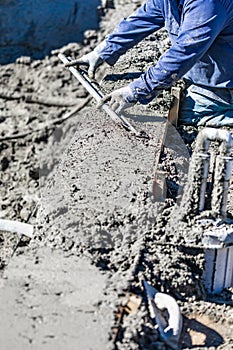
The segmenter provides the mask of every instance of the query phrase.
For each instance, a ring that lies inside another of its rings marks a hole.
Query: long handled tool
[[[104,95],[100,90],[99,88],[95,86],[94,82],[90,80],[87,74],[84,70],[79,67],[75,67],[71,66],[67,67],[70,71],[79,81],[85,88],[95,99],[98,103],[104,96]],[[137,131],[123,116],[116,113],[110,108],[108,104],[103,104],[102,109],[110,116],[112,120],[129,131],[137,135],[139,135]],[[71,60],[64,55],[65,54],[60,53],[58,56],[61,61],[65,64],[69,63]]]

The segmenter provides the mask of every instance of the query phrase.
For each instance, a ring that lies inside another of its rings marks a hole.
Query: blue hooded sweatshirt
[[[168,88],[183,76],[190,84],[194,84],[209,91],[213,90],[220,91],[218,95],[226,97],[225,91],[233,89],[233,69],[232,65],[233,57],[233,0],[149,0],[130,16],[122,20],[113,33],[107,37],[107,45],[101,53],[100,57],[112,66],[122,54],[149,35],[165,26],[171,39],[171,46],[169,50],[161,56],[156,65],[151,66],[140,78],[133,81],[130,85],[136,98],[142,103],[148,103],[152,99],[162,90]],[[233,98],[232,93],[230,93],[231,100]]]

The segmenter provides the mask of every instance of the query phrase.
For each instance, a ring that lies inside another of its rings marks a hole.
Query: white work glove
[[[98,104],[98,108],[102,107],[103,103],[109,102],[109,107],[118,114],[120,114],[126,109],[133,106],[137,101],[130,87],[126,86],[116,90],[102,98]]]
[[[100,52],[104,49],[106,45],[106,41],[105,40],[99,44],[94,50],[78,59],[70,62],[65,65],[66,66],[68,67],[78,65],[84,65],[88,66],[88,75],[90,79],[94,79],[96,69],[104,62],[102,58],[100,56]]]

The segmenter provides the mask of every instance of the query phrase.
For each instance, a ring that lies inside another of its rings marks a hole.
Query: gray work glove
[[[98,104],[98,108],[100,108],[104,103],[109,102],[109,107],[118,114],[120,114],[126,109],[133,106],[137,101],[137,100],[134,95],[133,92],[129,86],[127,86],[116,90],[102,98]]]
[[[94,50],[78,59],[70,62],[65,65],[67,67],[78,65],[84,65],[88,66],[88,75],[90,79],[93,79],[94,78],[96,69],[104,62],[102,58],[100,56],[101,51],[105,48],[106,44],[106,42],[105,40],[99,44]]]

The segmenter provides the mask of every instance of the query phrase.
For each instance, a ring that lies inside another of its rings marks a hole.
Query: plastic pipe
[[[229,154],[233,145],[233,139],[231,135],[231,133],[226,130],[213,128],[204,128],[204,129],[200,131],[197,137],[195,151],[198,152],[202,151],[203,152],[207,152],[209,147],[209,142],[212,141],[221,141],[223,144],[223,148],[222,152],[226,155],[230,155]]]
[[[225,156],[219,155],[216,157],[216,161],[214,177],[214,181],[212,193],[211,204],[212,212],[213,212],[215,216],[221,216],[226,217],[226,213],[228,190],[231,177],[232,168],[232,164],[233,158],[228,156]]]
[[[0,219],[0,231],[4,231],[14,233],[22,234],[30,238],[32,238],[33,230],[33,226],[29,224],[10,220]]]

